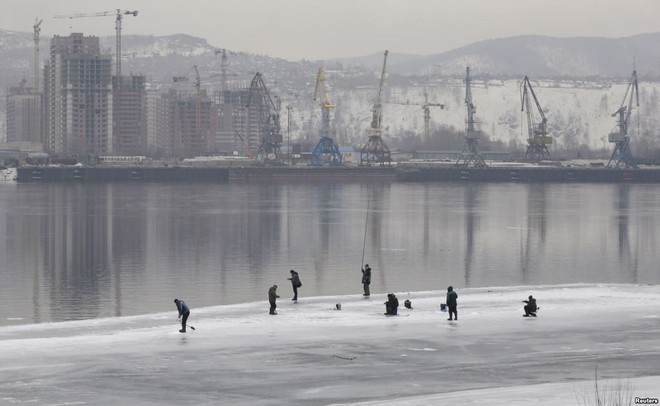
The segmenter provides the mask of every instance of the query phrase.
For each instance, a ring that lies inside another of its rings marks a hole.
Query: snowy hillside
[[[532,79],[532,84],[547,117],[550,134],[555,137],[557,146],[572,148],[584,144],[593,149],[611,149],[606,137],[616,126],[616,118],[610,115],[621,106],[628,85],[627,81],[602,80],[597,82],[577,81],[536,81]],[[387,128],[385,140],[399,137],[409,130],[421,137],[424,126],[422,104],[426,90],[430,103],[446,104],[446,110],[431,106],[431,131],[441,125],[448,125],[460,130],[464,130],[466,111],[464,102],[465,88],[461,80],[446,79],[430,82],[426,85],[390,86],[386,83],[383,125]],[[478,126],[490,139],[525,145],[527,136],[526,129],[526,116],[521,116],[520,80],[481,80],[477,78],[473,81],[472,92]],[[365,128],[369,126],[372,105],[376,96],[376,82],[370,87],[331,90],[330,99],[337,104],[335,114],[337,137],[341,143],[363,143]],[[634,109],[630,131],[633,145],[660,146],[660,137],[657,130],[660,126],[660,82],[646,82],[640,77],[640,108]],[[286,103],[291,103],[297,111],[293,113],[292,137],[304,137],[310,118],[317,125],[320,118],[320,108],[311,102],[282,99]],[[327,80],[331,85],[333,78],[328,74]],[[394,104],[386,102],[407,103],[411,105]]]

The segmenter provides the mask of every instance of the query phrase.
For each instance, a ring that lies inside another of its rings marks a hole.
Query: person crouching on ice
[[[190,314],[190,312],[189,308],[183,300],[180,300],[175,298],[174,303],[176,304],[179,315],[178,319],[181,321],[182,329],[178,331],[181,333],[185,333],[186,331],[186,323],[188,318]]]
[[[399,303],[397,297],[392,293],[387,294],[388,300],[384,303],[386,306],[386,315],[397,315],[398,313],[398,307]]]
[[[537,307],[536,300],[531,294],[528,299],[523,301],[523,302],[527,304],[524,306],[525,315],[523,316],[527,317],[531,316],[536,317]]]

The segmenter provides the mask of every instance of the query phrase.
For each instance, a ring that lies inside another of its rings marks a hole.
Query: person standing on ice
[[[362,271],[362,275],[363,273],[362,280],[363,288],[364,292],[363,296],[370,296],[370,292],[369,287],[371,280],[371,269],[368,264],[365,264],[364,270],[363,268]]]
[[[174,303],[176,304],[179,315],[177,319],[181,321],[182,329],[178,331],[181,333],[185,333],[186,331],[186,323],[190,313],[189,307],[187,305],[183,300],[180,300],[175,298]]]
[[[529,300],[522,301],[527,304],[524,307],[525,314],[524,317],[528,317],[531,316],[536,317],[537,308],[536,299],[531,295],[527,299]]]
[[[270,310],[269,314],[272,315],[276,315],[277,313],[275,310],[277,306],[276,305],[276,299],[280,297],[276,292],[277,286],[276,284],[269,289],[268,293],[270,306]]]
[[[298,288],[302,286],[298,273],[292,269],[291,271],[290,269],[291,277],[287,279],[290,280],[293,288],[294,296],[292,299],[293,301],[297,301],[298,289]]]
[[[449,286],[447,289],[446,303],[448,308],[449,316],[448,320],[452,321],[452,315],[454,316],[454,320],[457,320],[457,298],[458,296],[456,292],[454,291],[452,286]]]

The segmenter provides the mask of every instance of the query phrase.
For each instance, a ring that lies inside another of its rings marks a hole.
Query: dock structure
[[[293,182],[360,182],[364,181],[393,182],[508,182],[527,183],[542,182],[569,183],[584,182],[607,183],[660,183],[660,167],[643,168],[636,170],[615,170],[605,167],[552,167],[536,166],[484,167],[480,168],[451,165],[434,167],[430,166],[421,167],[402,164],[398,166],[374,167],[319,167],[299,166],[295,167],[239,166],[210,166],[202,167],[180,166],[158,167],[136,166],[113,167],[91,166],[29,166],[17,168],[17,182],[220,182],[270,182],[274,181]]]

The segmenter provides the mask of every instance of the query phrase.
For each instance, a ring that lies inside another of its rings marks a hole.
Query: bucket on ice
[[[446,304],[441,304],[440,306],[440,310],[443,312],[446,312],[447,311],[447,307]]]

